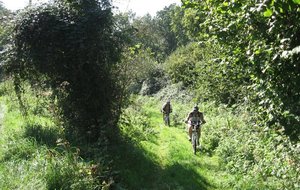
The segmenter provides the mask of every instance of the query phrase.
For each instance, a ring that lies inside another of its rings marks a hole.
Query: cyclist
[[[200,112],[198,106],[196,106],[198,105],[194,106],[193,110],[189,113],[185,121],[188,125],[188,131],[189,137],[189,141],[191,141],[192,133],[192,123],[195,122],[200,122],[200,124],[201,124],[197,132],[198,132],[198,139],[199,137],[198,141],[200,139],[201,131],[201,125],[207,123],[206,122],[204,119],[204,116],[202,112]]]
[[[170,125],[169,114],[172,113],[172,108],[169,98],[166,103],[162,106],[161,112],[163,113],[163,120],[165,123],[165,124],[169,126]],[[167,118],[167,122],[166,120]]]

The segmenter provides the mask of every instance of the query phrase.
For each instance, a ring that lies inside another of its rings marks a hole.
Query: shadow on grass
[[[28,124],[25,128],[24,137],[27,138],[34,138],[38,144],[42,145],[46,145],[49,147],[54,147],[56,146],[56,142],[60,135],[59,136],[59,132],[56,128],[50,127],[46,127],[39,124]]]
[[[168,189],[177,190],[192,190],[199,189],[204,190],[208,189],[213,188],[207,181],[204,177],[200,175],[194,170],[178,163],[162,168],[159,163],[155,163],[150,157],[152,155],[146,155],[144,151],[140,148],[136,146],[131,142],[122,140],[121,143],[110,147],[111,157],[115,160],[114,169],[120,172],[119,179],[117,179],[117,183],[124,188],[130,190],[137,190],[141,189],[148,190],[170,190]]]

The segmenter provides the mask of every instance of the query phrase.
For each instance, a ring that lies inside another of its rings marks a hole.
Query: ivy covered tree
[[[18,14],[13,33],[13,46],[5,52],[9,59],[6,64],[7,71],[13,76],[16,91],[19,95],[21,102],[22,83],[27,80],[32,86],[41,88],[51,90],[53,98],[57,101],[67,128],[68,132],[81,136],[90,135],[90,139],[96,140],[100,135],[102,130],[113,127],[119,116],[119,104],[118,100],[119,94],[118,87],[113,75],[113,70],[114,66],[119,60],[122,43],[117,32],[114,27],[113,18],[110,1],[106,0],[99,1],[97,0],[75,1],[67,0],[65,1],[56,1],[52,4],[44,5],[40,7],[30,8]]]

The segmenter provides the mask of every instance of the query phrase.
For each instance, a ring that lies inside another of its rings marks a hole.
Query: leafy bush
[[[298,109],[300,101],[298,96],[299,90],[299,48],[300,38],[299,39],[300,28],[299,19],[300,1],[247,1],[241,2],[205,1],[193,1],[183,0],[185,26],[188,31],[195,39],[203,41],[214,41],[221,45],[223,53],[221,59],[226,66],[224,70],[232,81],[233,86],[229,86],[233,90],[237,89],[241,92],[248,91],[248,93],[242,93],[242,97],[251,101],[254,105],[254,111],[256,112],[261,123],[277,129],[281,126],[285,127],[285,132],[295,140],[299,140],[300,128],[298,127],[300,122]]]
[[[118,119],[120,109],[118,99],[120,95],[112,72],[114,63],[117,63],[120,57],[121,43],[117,33],[113,27],[112,13],[110,7],[109,1],[88,0],[90,1],[54,1],[54,3],[26,10],[18,14],[13,34],[13,46],[5,52],[9,59],[6,65],[7,70],[14,78],[15,88],[20,102],[22,105],[22,85],[23,81],[29,81],[32,87],[46,91],[50,91],[53,99],[57,102],[65,123],[70,134],[79,134],[84,137],[87,131],[92,131],[94,141],[98,138],[101,130],[108,123],[115,123]]]
[[[220,110],[216,112],[212,123],[207,123],[203,129],[203,144],[204,148],[210,152],[215,152],[221,159],[225,168],[232,173],[238,176],[237,183],[233,186],[238,189],[294,189],[299,187],[299,169],[300,164],[299,159],[299,143],[292,143],[289,138],[284,135],[281,131],[277,131],[267,128],[262,128],[250,122],[251,120],[250,114],[246,111],[242,111],[237,108],[238,116],[233,113],[236,111],[231,108],[226,108],[226,116],[222,114],[225,110]],[[210,117],[212,116],[210,111],[209,113]]]
[[[143,112],[139,104],[136,106],[132,105],[131,106],[124,110],[124,112],[122,115],[119,126],[126,138],[129,138],[132,142],[143,140],[150,140],[148,139],[152,137],[150,136],[155,134],[155,132],[150,128],[149,127],[149,119],[145,112]]]
[[[197,76],[200,75],[196,72],[195,67],[196,69],[196,64],[202,59],[203,59],[202,53],[203,53],[196,43],[192,43],[184,47],[182,47],[178,49],[173,53],[170,56],[166,61],[164,65],[165,66],[165,70],[170,77],[171,79],[174,83],[182,82],[184,86],[187,86],[194,85],[196,81]]]
[[[144,95],[148,95],[153,94],[160,90],[165,84],[166,79],[164,74],[162,71],[161,66],[154,58],[153,54],[149,48],[146,48],[140,44],[128,48],[123,52],[123,56],[120,64],[118,64],[116,72],[118,77],[121,89],[126,93],[123,94],[136,94],[140,93]]]
[[[166,72],[171,79],[173,83],[182,82],[184,87],[192,90],[192,93],[195,93],[197,98],[202,101],[209,100],[232,105],[233,104],[241,100],[244,96],[246,92],[241,84],[244,80],[236,81],[243,78],[243,73],[237,74],[236,68],[230,68],[228,61],[224,60],[223,50],[219,44],[208,41],[208,42],[191,43],[184,47],[178,49],[168,58],[164,64],[164,68]]]

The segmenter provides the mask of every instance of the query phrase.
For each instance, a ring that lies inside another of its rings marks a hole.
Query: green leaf
[[[296,4],[300,4],[300,0],[294,0],[292,1]]]
[[[273,12],[272,10],[267,8],[267,9],[264,13],[264,17],[268,17],[272,16]]]

